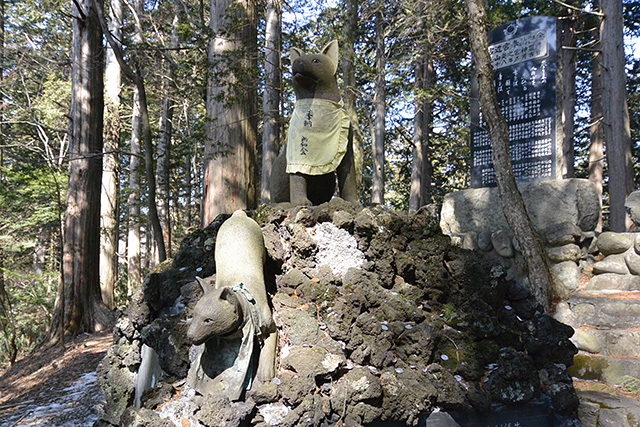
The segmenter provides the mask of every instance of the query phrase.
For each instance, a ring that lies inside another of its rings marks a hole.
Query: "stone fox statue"
[[[331,41],[319,54],[305,54],[297,48],[292,48],[290,55],[296,102],[289,129],[287,143],[272,166],[271,189],[272,202],[278,203],[290,201],[293,205],[316,205],[330,200],[335,191],[336,172],[340,197],[353,203],[359,203],[356,182],[353,149],[353,130],[347,114],[343,107],[340,92],[337,85],[336,74],[338,62],[338,41]]]
[[[187,379],[190,386],[202,394],[222,394],[233,400],[239,399],[243,391],[249,388],[253,377],[261,382],[271,381],[275,373],[277,334],[266,292],[263,269],[266,251],[260,226],[242,211],[236,211],[219,229],[215,247],[216,281],[214,287],[205,280],[198,279],[205,293],[196,305],[187,336],[197,348],[196,358],[191,365]],[[257,371],[253,373],[252,352],[256,347],[260,348]]]

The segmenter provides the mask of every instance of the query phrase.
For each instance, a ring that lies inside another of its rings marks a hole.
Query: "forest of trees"
[[[288,80],[290,46],[315,51],[336,38],[340,44],[341,62],[338,73],[345,106],[352,120],[361,200],[411,212],[469,185],[469,89],[472,72],[467,13],[463,2],[448,0],[349,1],[273,0],[147,0],[0,0],[0,362],[11,362],[43,339],[55,340],[69,333],[91,332],[108,324],[116,307],[124,303],[149,271],[173,255],[185,234],[209,224],[218,214],[269,202],[269,170],[283,140],[295,98]],[[634,89],[640,81],[640,57],[624,56],[619,39],[625,34],[627,42],[640,36],[640,2],[628,0],[575,1],[487,1],[488,28],[530,15],[558,16],[561,22],[566,176],[590,178],[603,193],[603,229],[622,230],[630,225],[620,208],[627,194],[636,188],[640,121],[640,97]]]

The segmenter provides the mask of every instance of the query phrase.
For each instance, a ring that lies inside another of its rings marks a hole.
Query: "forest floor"
[[[82,334],[72,342],[67,343],[64,350],[59,346],[37,351],[6,369],[0,372],[0,427],[29,427],[33,426],[66,427],[91,427],[98,417],[98,412],[104,401],[97,379],[96,370],[98,364],[112,343],[111,331],[92,334]],[[617,399],[631,398],[637,402],[640,398],[640,393],[626,393],[619,389],[594,382],[575,381],[574,385],[582,398],[585,392],[596,391]]]
[[[97,420],[99,407],[105,402],[97,380],[96,367],[112,343],[112,335],[110,331],[80,335],[73,341],[66,343],[65,350],[58,345],[44,350],[40,349],[0,372],[0,427],[48,426],[65,427],[90,427]]]

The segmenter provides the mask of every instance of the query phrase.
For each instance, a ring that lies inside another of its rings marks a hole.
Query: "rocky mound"
[[[266,277],[279,331],[279,365],[273,382],[252,385],[240,401],[233,402],[224,397],[201,397],[185,384],[191,347],[185,338],[193,306],[202,294],[194,276],[214,278],[213,251],[217,229],[226,218],[222,216],[205,229],[188,237],[171,265],[150,275],[116,325],[113,345],[98,369],[107,403],[100,425],[259,426],[414,425],[428,417],[447,413],[463,424],[471,418],[485,420],[516,407],[520,414],[528,408],[549,422],[543,425],[573,425],[578,402],[567,370],[576,351],[569,339],[574,330],[544,314],[529,292],[513,280],[507,280],[504,268],[486,254],[451,247],[449,238],[440,233],[437,209],[433,205],[410,217],[378,206],[357,210],[348,203],[336,199],[315,208],[300,208],[287,211],[264,206],[252,214],[262,228],[268,253]],[[156,350],[163,378],[141,397],[141,408],[134,408],[134,384],[141,365],[143,344]]]

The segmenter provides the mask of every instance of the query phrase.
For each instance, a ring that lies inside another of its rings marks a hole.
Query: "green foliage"
[[[5,3],[6,26],[3,66],[0,155],[0,247],[11,262],[4,265],[6,281],[13,307],[12,320],[18,329],[46,323],[55,292],[56,272],[60,256],[60,218],[64,207],[69,136],[67,132],[70,97],[70,54],[71,26],[70,3],[66,0],[29,0]],[[370,1],[358,2],[359,14],[355,46],[356,104],[365,152],[363,199],[368,201],[372,174],[371,138],[374,119],[375,78],[382,72],[386,78],[386,135],[385,198],[387,205],[400,210],[408,209],[414,128],[414,101],[419,98],[430,100],[434,110],[429,152],[433,168],[432,197],[439,203],[446,193],[468,187],[469,171],[469,87],[471,64],[466,37],[467,24],[462,2],[446,0],[427,1],[424,9],[419,0],[390,2]],[[125,7],[123,38],[125,60],[143,69],[154,141],[158,139],[168,63],[174,64],[175,74],[170,103],[173,112],[170,173],[173,250],[185,234],[198,225],[205,131],[211,119],[206,117],[205,103],[210,72],[207,56],[211,35],[207,3],[190,0],[175,2],[161,1],[145,2],[142,15],[143,43],[134,41],[132,12]],[[292,46],[314,51],[336,38],[344,53],[347,0],[325,1],[298,0],[284,3],[282,121],[285,128],[294,103],[288,54]],[[578,52],[577,119],[575,139],[577,176],[587,177],[588,167],[591,51]],[[128,211],[132,86],[125,78],[122,93],[122,125],[120,191],[119,197],[120,241],[125,242],[129,220],[147,227],[144,207],[139,218],[127,218]],[[518,1],[490,0],[488,4],[490,28],[524,16],[539,14],[560,16],[569,14],[568,9],[553,2],[534,0]],[[596,37],[598,21],[593,15],[574,13],[579,33],[578,47],[589,49]],[[421,55],[430,55],[435,71],[435,84],[424,90],[415,90],[415,62]],[[379,8],[384,8],[386,69],[376,69],[374,15]],[[635,160],[640,156],[640,95],[629,89],[629,106]],[[637,1],[624,0],[627,34],[637,35],[640,27]],[[120,258],[117,291],[120,305],[128,303],[126,262]],[[629,88],[640,85],[640,61],[629,59]],[[44,273],[35,275],[35,251],[45,242]],[[179,12],[177,24],[178,48],[169,49],[176,7]],[[25,338],[34,334],[25,329],[23,345],[29,347],[37,338]],[[259,45],[262,46],[264,24],[259,22]],[[262,18],[263,1],[256,4]],[[143,204],[148,194],[143,190],[140,198]],[[230,103],[233,95],[222,94]],[[634,161],[634,167],[640,170],[640,161]]]
[[[0,332],[0,366],[6,364],[10,353],[8,349],[14,346],[17,352],[18,359],[23,357],[42,341],[48,331],[48,324],[50,320],[54,302],[58,276],[56,272],[51,272],[39,275],[17,273],[14,267],[4,269],[5,287],[10,304],[10,311],[0,319],[5,327]]]
[[[617,382],[619,386],[623,387],[633,393],[640,393],[640,379],[625,375],[620,378]]]

